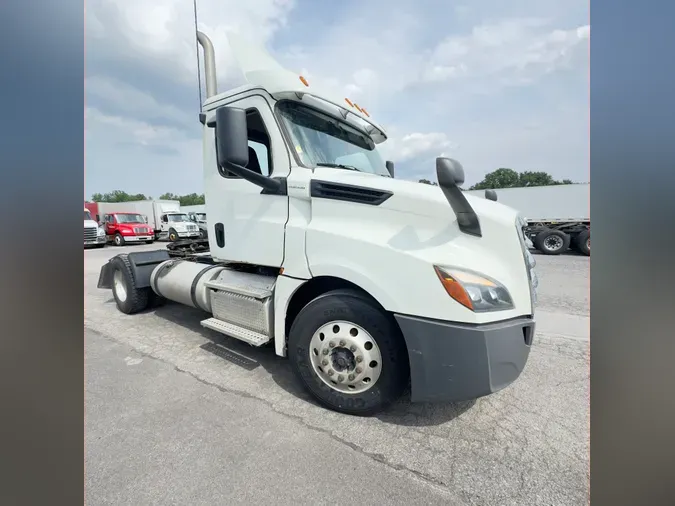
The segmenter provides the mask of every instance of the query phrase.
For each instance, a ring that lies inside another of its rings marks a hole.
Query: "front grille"
[[[84,239],[85,241],[94,240],[97,238],[97,233],[98,229],[96,228],[85,228],[84,231]]]
[[[149,229],[142,227],[136,227],[135,229],[134,227],[134,232],[137,234],[149,234]]]

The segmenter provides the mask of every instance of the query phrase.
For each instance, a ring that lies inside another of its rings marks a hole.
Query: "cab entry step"
[[[266,335],[229,323],[223,321],[216,318],[209,318],[200,322],[202,326],[229,336],[240,340],[254,346],[258,347],[270,341],[270,337]]]

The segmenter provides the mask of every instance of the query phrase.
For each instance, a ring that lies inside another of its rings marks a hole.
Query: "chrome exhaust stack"
[[[204,54],[204,68],[206,92],[206,97],[207,99],[217,94],[217,79],[214,47],[209,37],[202,32],[197,31],[197,37],[198,43],[202,46]]]

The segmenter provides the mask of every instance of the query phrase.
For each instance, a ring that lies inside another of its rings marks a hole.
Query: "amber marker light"
[[[434,266],[435,271],[447,293],[456,301],[469,309],[473,311],[473,304],[468,294],[462,285],[449,274],[438,267]]]

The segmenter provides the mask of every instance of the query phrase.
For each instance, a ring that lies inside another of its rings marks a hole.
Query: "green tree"
[[[471,190],[492,189],[539,186],[547,186],[565,184],[574,184],[572,180],[566,179],[559,181],[555,180],[550,174],[542,171],[526,171],[519,173],[512,169],[506,168],[500,168],[487,174],[482,181],[470,187]]]
[[[548,186],[552,185],[559,184],[551,175],[545,172],[541,171],[534,172],[532,171],[526,171],[519,174],[519,182],[518,186],[522,187],[537,186]]]
[[[500,168],[487,174],[482,181],[470,187],[471,191],[472,190],[518,187],[520,175],[515,170],[508,168]]]
[[[92,202],[124,202],[142,200],[147,200],[147,197],[143,194],[128,194],[127,192],[120,190],[115,190],[108,193],[100,194],[102,193],[94,193],[92,196]]]
[[[433,182],[427,179],[419,179],[418,182],[423,184],[434,185],[432,186],[437,186],[437,183],[435,182]]]
[[[181,206],[202,205],[206,202],[203,194],[199,195],[200,194],[193,193],[185,195],[178,195],[171,193],[165,193],[158,198],[161,200],[175,200],[179,201]]]

